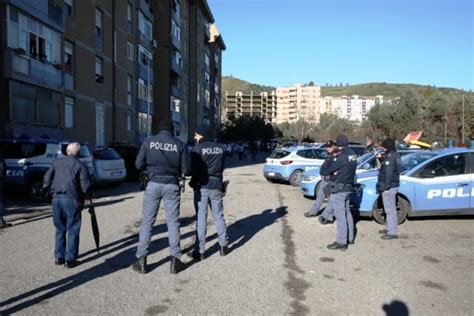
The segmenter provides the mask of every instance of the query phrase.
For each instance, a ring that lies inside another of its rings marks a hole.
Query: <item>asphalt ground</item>
[[[84,212],[81,233],[79,266],[71,270],[54,265],[54,229],[47,205],[38,206],[42,211],[36,214],[33,206],[29,205],[32,216],[23,216],[29,212],[15,212],[19,205],[8,204],[7,220],[13,220],[13,226],[0,231],[0,310],[2,314],[49,315],[154,315],[158,314],[181,315],[467,315],[473,315],[474,288],[473,249],[474,228],[472,219],[456,218],[409,220],[400,226],[400,239],[387,241],[381,240],[378,233],[381,226],[370,220],[358,220],[356,242],[345,252],[326,249],[326,245],[333,242],[336,234],[334,225],[321,226],[316,218],[304,218],[303,213],[309,209],[313,201],[303,198],[296,188],[283,184],[268,183],[262,176],[262,164],[242,164],[234,160],[224,174],[230,183],[225,201],[225,214],[232,252],[224,257],[219,256],[217,241],[212,216],[208,216],[208,259],[194,263],[186,254],[181,258],[188,264],[187,269],[176,275],[169,274],[169,253],[164,211],[160,209],[154,230],[148,261],[150,272],[144,276],[131,271],[137,239],[143,194],[135,183],[124,183],[119,187],[99,190],[95,202],[101,237],[100,253],[96,252],[88,213]],[[182,196],[181,217],[182,248],[190,250],[194,239],[194,210],[192,204],[192,192],[188,186]]]

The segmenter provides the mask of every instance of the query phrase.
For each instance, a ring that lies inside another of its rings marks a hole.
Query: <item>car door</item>
[[[412,176],[415,186],[415,204],[414,211],[447,210],[465,209],[469,208],[471,191],[471,183],[472,175],[467,172],[467,153],[455,153],[437,158],[429,162],[419,170]]]
[[[468,172],[470,176],[470,203],[469,207],[472,209],[474,209],[474,153],[470,153],[467,155],[468,159]]]

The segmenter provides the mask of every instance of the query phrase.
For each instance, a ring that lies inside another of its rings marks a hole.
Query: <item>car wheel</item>
[[[289,181],[292,186],[296,186],[296,187],[300,185],[301,179],[302,181],[303,171],[301,170],[295,170],[291,175]]]
[[[314,199],[318,198],[317,197],[317,193],[318,194],[320,188],[321,182],[320,182],[315,186],[314,195]]]
[[[405,199],[398,195],[397,195],[396,199],[397,217],[398,225],[402,224],[406,219],[410,209],[410,203]],[[380,224],[385,224],[385,213],[383,205],[382,197],[379,197],[374,205],[373,212],[373,217],[376,222]]]
[[[39,177],[37,177],[32,179],[29,183],[28,188],[28,192],[31,199],[36,202],[43,203],[48,202],[50,197],[49,192],[43,190],[43,179]]]

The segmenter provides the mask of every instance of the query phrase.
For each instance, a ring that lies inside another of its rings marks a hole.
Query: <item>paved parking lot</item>
[[[53,257],[54,231],[48,206],[42,206],[42,212],[28,219],[17,219],[11,228],[0,230],[1,259],[0,272],[0,309],[3,313],[66,315],[81,314],[153,315],[162,313],[174,315],[217,314],[248,315],[252,314],[339,315],[343,314],[366,315],[401,315],[405,312],[415,315],[472,315],[474,296],[473,247],[474,227],[472,219],[428,219],[408,221],[400,227],[400,240],[381,241],[377,232],[382,226],[368,220],[358,221],[356,243],[345,252],[327,250],[325,246],[335,240],[335,226],[321,226],[316,218],[305,218],[303,214],[313,202],[302,197],[295,188],[288,185],[267,183],[261,174],[262,163],[238,167],[234,162],[224,175],[230,182],[228,195],[225,199],[225,212],[229,237],[233,250],[227,257],[219,257],[214,225],[209,215],[208,259],[198,263],[191,262],[187,256],[183,256],[189,267],[178,275],[169,275],[169,256],[164,211],[160,211],[154,231],[149,259],[151,270],[147,275],[136,274],[129,267],[134,260],[143,194],[134,183],[125,183],[120,187],[99,191],[96,210],[101,230],[101,253],[96,253],[87,212],[83,214],[80,250],[82,264],[73,270],[55,266]],[[191,190],[187,189],[182,199],[182,247],[188,249],[192,245],[194,224]]]

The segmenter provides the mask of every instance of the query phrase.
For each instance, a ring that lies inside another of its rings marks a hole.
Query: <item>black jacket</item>
[[[347,186],[339,191],[344,192],[348,192],[352,190],[351,186],[354,184],[357,164],[357,160],[355,154],[350,148],[346,147],[338,154],[332,156],[332,161],[325,166],[322,166],[320,172],[321,175],[331,175],[330,182],[345,185]]]
[[[389,151],[386,155],[382,160],[382,164],[378,174],[378,178],[379,186],[381,186],[381,190],[384,191],[394,188],[399,187],[400,183],[400,157],[396,151]]]
[[[181,141],[174,137],[172,133],[168,131],[161,131],[156,135],[150,136],[145,139],[136,158],[135,165],[138,170],[142,170],[145,169],[149,176],[151,181],[159,183],[170,184],[178,184],[181,176],[188,173],[189,165],[189,157],[186,149],[186,145]]]
[[[90,186],[90,182],[88,169],[85,163],[73,156],[66,156],[68,157],[59,158],[53,161],[52,165],[44,176],[44,186],[49,187],[54,199],[58,194],[62,194],[67,197],[72,198],[81,203],[84,203],[84,198]]]
[[[225,156],[225,151],[222,145],[212,141],[202,141],[194,146],[191,155],[191,176],[192,174],[191,184],[194,188],[196,184],[202,188],[210,189],[222,190],[222,183],[224,166]]]

